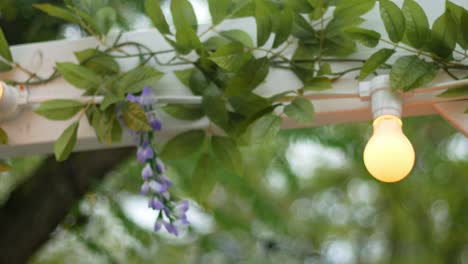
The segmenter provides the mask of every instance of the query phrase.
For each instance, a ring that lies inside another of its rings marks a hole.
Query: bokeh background
[[[177,239],[163,232],[155,234],[151,231],[155,218],[154,212],[147,207],[145,198],[138,196],[141,166],[131,158],[101,180],[93,183],[92,188],[79,202],[69,209],[69,214],[31,258],[29,263],[286,263],[331,263],[336,264],[373,263],[453,263],[468,264],[468,139],[459,133],[439,116],[404,119],[404,131],[415,147],[417,158],[415,167],[408,179],[396,184],[383,184],[373,179],[364,168],[362,157],[363,149],[372,131],[370,123],[352,124],[282,131],[278,137],[261,145],[244,146],[241,150],[246,164],[242,176],[229,174],[218,166],[214,166],[218,181],[212,191],[202,198],[189,196],[195,186],[190,185],[189,177],[195,165],[196,156],[169,164],[169,175],[175,181],[177,196],[190,198],[191,208],[188,216],[192,223],[189,229]],[[0,0],[0,23],[10,44],[17,44],[67,38],[72,39],[86,36],[79,28],[47,16],[32,8],[33,3],[64,3],[61,1],[15,0]],[[117,28],[121,30],[138,30],[150,27],[150,22],[143,16],[141,0],[81,0],[76,2],[91,10],[107,5],[113,6],[119,13]],[[0,207],[7,201],[10,194],[23,183],[34,180],[31,175],[46,159],[41,156],[10,159],[14,169],[0,174]],[[207,23],[210,19],[206,1],[192,1],[201,23]]]

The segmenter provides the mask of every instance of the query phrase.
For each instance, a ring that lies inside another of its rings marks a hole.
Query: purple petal
[[[153,131],[160,131],[162,128],[162,124],[160,120],[156,119],[152,120],[150,123],[151,128],[152,126]]]
[[[152,171],[151,167],[149,163],[143,168],[142,173],[142,177],[145,181],[149,180],[149,178],[153,176],[153,169]]]
[[[160,179],[162,183],[168,187],[169,187],[173,185],[172,181],[167,178],[168,177],[162,176],[161,175]]]
[[[177,228],[173,225],[169,223],[165,222],[164,221],[164,225],[167,231],[170,233],[175,234],[173,235],[178,236],[178,232]]]
[[[155,204],[155,209],[157,210],[161,210],[165,208],[165,207],[158,199]]]
[[[174,208],[173,213],[176,217],[181,218],[185,215],[188,210],[188,205],[186,208],[185,205],[179,206],[181,205],[178,205]]]
[[[148,144],[148,146],[144,148],[144,155],[146,158],[147,159],[152,159],[154,157],[154,153],[151,147]]]
[[[170,187],[168,186],[164,183],[162,183],[161,186],[160,191],[158,192],[163,193],[167,192],[168,188]]]
[[[182,220],[188,222],[186,214],[184,214],[180,216],[179,219],[180,220]]]
[[[139,147],[137,151],[137,159],[140,163],[144,163],[148,160],[153,158],[154,157],[154,153],[152,149],[148,144],[146,147]]]
[[[176,220],[174,223],[174,225],[178,227],[182,227],[186,226],[190,224],[188,220],[186,219],[188,218],[183,218]]]
[[[159,173],[163,173],[165,171],[165,167],[161,160],[158,158],[156,162],[156,166],[157,170]]]
[[[159,193],[157,194],[161,193],[166,192],[164,191],[168,189],[159,183],[153,180],[149,182],[149,188],[155,193]]]
[[[140,101],[138,99],[138,97],[134,96],[135,95],[129,93],[126,98],[127,100],[132,102],[136,102]]]
[[[154,229],[154,231],[157,232],[160,230],[164,222],[163,220],[159,219],[155,222]]]
[[[147,86],[143,88],[142,92],[141,97],[148,97],[153,95],[153,92],[151,88]]]
[[[144,183],[141,187],[140,193],[143,195],[147,195],[149,191],[149,186],[148,182],[144,182]]]
[[[146,158],[144,154],[144,149],[140,147],[137,150],[137,158],[138,162],[143,163],[145,163],[146,162]]]
[[[183,200],[185,201],[180,202],[175,206],[175,210],[179,210],[185,213],[185,211],[186,213],[189,207],[189,203],[188,200]]]
[[[157,198],[153,197],[151,197],[148,201],[148,207],[153,209],[156,210],[161,210],[165,208],[165,207]]]
[[[168,215],[168,218],[170,214],[170,210],[166,207],[164,207],[163,210],[167,217]]]
[[[140,97],[139,103],[143,105],[147,105],[151,104],[151,98],[153,94],[153,92],[150,87],[145,87],[142,92],[141,96]]]
[[[148,203],[148,208],[150,208],[155,209],[155,205],[154,207],[155,202],[155,198],[154,197],[150,197],[152,198],[149,198]]]

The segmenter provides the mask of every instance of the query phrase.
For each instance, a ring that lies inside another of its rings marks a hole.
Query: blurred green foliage
[[[468,263],[468,174],[467,139],[458,133],[439,117],[405,118],[405,133],[414,145],[417,155],[417,164],[408,179],[396,184],[386,184],[378,182],[369,176],[363,165],[362,152],[370,132],[370,124],[355,124],[282,131],[279,136],[261,144],[242,147],[243,173],[226,172],[216,159],[209,177],[215,177],[216,181],[210,193],[206,193],[207,199],[199,200],[193,225],[182,238],[174,239],[162,234],[155,234],[142,223],[153,221],[152,211],[146,208],[146,202],[134,195],[139,190],[141,166],[132,160],[114,172],[77,206],[33,259],[31,263],[216,263],[445,263]],[[31,9],[31,4],[54,1],[0,0],[0,23],[11,43],[22,43],[60,38],[62,22]],[[190,178],[199,156],[195,154],[184,159],[170,162],[169,174],[174,180],[180,197],[192,196],[194,206],[198,198],[195,191],[203,182],[203,174],[198,182]],[[2,199],[40,163],[41,158],[13,159],[11,173],[1,173]],[[141,10],[141,1],[109,1],[123,8],[127,3],[135,10]]]
[[[194,224],[182,237],[176,239],[164,234],[156,234],[151,231],[151,224],[156,216],[146,206],[146,201],[138,196],[141,166],[133,161],[129,161],[116,170],[73,210],[51,239],[30,263],[154,263],[155,259],[168,263],[466,263],[467,255],[468,194],[466,173],[468,169],[467,140],[442,119],[435,117],[405,118],[405,132],[413,143],[418,157],[415,169],[408,178],[397,184],[387,184],[376,181],[365,170],[362,159],[362,151],[371,132],[369,124],[352,124],[282,131],[279,136],[268,143],[246,146],[241,149],[245,173],[237,175],[223,170],[219,163],[214,167],[217,183],[205,200],[196,205],[197,197],[193,196],[193,210],[198,212],[190,215]],[[171,162],[169,173],[177,187],[177,196],[189,197],[201,182],[192,182],[190,178],[200,154],[195,154],[185,159]]]
[[[46,3],[51,4],[64,5],[64,1],[60,0],[0,0],[0,27],[5,31],[8,41],[11,45],[25,43],[44,41],[63,38],[64,31],[67,25],[62,20],[46,15],[33,7],[33,5]],[[139,14],[141,14],[143,7],[142,1],[136,0],[69,0],[90,14],[96,13],[100,7],[110,6],[119,12],[116,19],[118,26],[125,30],[131,29],[130,21],[134,21]],[[86,35],[85,31],[81,31],[82,36]]]

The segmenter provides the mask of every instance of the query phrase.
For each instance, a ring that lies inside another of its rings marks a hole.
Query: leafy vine
[[[377,0],[343,0],[339,1],[319,0],[208,0],[213,25],[200,33],[194,9],[188,0],[172,0],[170,4],[174,28],[169,26],[158,0],[144,0],[146,14],[163,37],[174,48],[167,50],[154,50],[141,43],[121,40],[121,33],[111,45],[104,40],[117,18],[115,9],[104,6],[93,12],[71,1],[66,1],[65,7],[43,4],[34,6],[49,15],[76,24],[99,41],[99,47],[75,52],[78,63],[57,63],[55,70],[50,76],[43,77],[29,71],[14,61],[0,29],[0,71],[18,70],[27,74],[27,80],[6,80],[11,85],[35,85],[47,83],[61,77],[88,96],[104,96],[103,102],[97,103],[93,100],[86,103],[70,100],[53,100],[42,104],[34,112],[52,120],[67,120],[79,114],[79,118],[68,127],[55,143],[54,150],[57,161],[66,160],[75,146],[79,121],[86,115],[101,142],[111,144],[122,140],[122,126],[131,130],[138,138],[138,158],[145,163],[143,193],[148,193],[148,187],[154,191],[150,199],[150,207],[165,212],[170,222],[157,221],[156,230],[163,224],[169,232],[178,233],[171,225],[176,220],[185,223],[186,203],[175,205],[164,188],[170,185],[170,181],[162,176],[163,171],[153,145],[153,131],[159,122],[148,114],[149,105],[138,103],[136,97],[144,98],[148,92],[144,87],[156,85],[163,73],[148,63],[153,62],[159,67],[191,65],[188,69],[176,71],[175,75],[194,94],[202,97],[202,105],[166,105],[163,110],[175,118],[183,120],[198,120],[206,115],[212,124],[223,131],[226,136],[214,136],[210,129],[185,132],[174,137],[165,147],[161,154],[166,160],[182,159],[194,153],[201,153],[192,181],[198,181],[208,169],[211,160],[218,160],[226,170],[238,174],[242,173],[239,145],[272,138],[279,130],[282,122],[275,112],[277,108],[298,122],[313,122],[314,107],[307,97],[308,92],[330,89],[334,81],[351,72],[359,72],[357,79],[363,80],[380,70],[390,71],[391,84],[395,91],[407,92],[427,84],[442,70],[455,79],[466,78],[468,39],[468,10],[447,0],[444,13],[430,26],[424,10],[413,0],[405,0],[401,8],[390,0],[379,0],[379,12],[387,33],[382,33],[359,27],[365,20],[361,17],[375,7]],[[267,76],[271,67],[291,70],[304,84],[301,88],[263,98],[254,92]],[[218,27],[223,21],[252,16],[256,22],[256,42],[242,29],[219,31]],[[368,48],[375,48],[381,42],[387,46],[375,51],[369,58],[357,59],[349,57],[356,52],[358,43]],[[122,72],[116,59],[139,58],[139,65],[127,72]],[[201,199],[214,185],[217,180],[203,178],[204,184],[193,195]],[[468,94],[467,86],[444,91],[440,96],[459,96]],[[330,65],[335,62],[355,62],[354,66],[342,71],[334,71]],[[410,55],[401,55],[391,64],[389,60],[397,51],[404,51]],[[0,127],[0,144],[6,144],[8,140],[6,133]],[[295,51],[291,57],[283,54],[292,47]],[[162,54],[171,54],[171,59],[162,62]],[[191,147],[180,148],[185,143]],[[177,217],[170,213],[177,211]]]

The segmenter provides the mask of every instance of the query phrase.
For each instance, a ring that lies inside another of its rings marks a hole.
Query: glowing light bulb
[[[5,94],[4,90],[5,90],[4,86],[2,82],[0,82],[0,102],[1,102],[4,96],[4,92]]]
[[[364,152],[364,162],[367,169],[372,176],[381,181],[386,182],[396,182],[401,180],[409,174],[413,167],[415,160],[415,153],[412,144],[403,133],[402,128],[402,121],[397,116],[391,115],[383,115],[376,118],[373,124],[373,134],[366,146]]]

